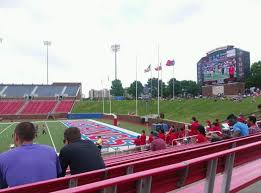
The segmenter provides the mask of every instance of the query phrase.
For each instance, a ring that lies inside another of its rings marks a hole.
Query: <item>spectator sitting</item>
[[[258,132],[260,132],[260,128],[258,128],[258,126],[256,124],[256,117],[254,116],[249,116],[247,122],[247,124],[249,128],[249,134],[254,134]]]
[[[149,136],[148,143],[149,144],[151,144],[153,140],[153,132],[152,130]]]
[[[165,134],[163,129],[160,129],[159,132],[159,138],[161,138],[164,142],[166,139]]]
[[[206,128],[208,132],[212,130],[212,126],[211,121],[207,120],[206,123],[206,125],[207,123]]]
[[[164,140],[160,138],[159,137],[158,133],[157,132],[153,132],[153,140],[151,144],[151,150],[154,151],[165,149],[166,149],[166,145]]]
[[[240,113],[239,118],[238,116],[237,121],[242,123],[246,123],[246,120],[242,113]]]
[[[141,145],[141,141],[140,136],[136,136],[138,137],[134,140],[134,144],[137,146],[140,146]]]
[[[140,145],[146,145],[146,135],[145,130],[142,130],[142,135],[140,137]]]
[[[171,130],[167,137],[168,140],[166,140],[166,143],[170,145],[176,145],[176,142],[174,140],[178,138],[178,133],[175,132],[175,130]]]
[[[200,143],[207,142],[207,139],[204,126],[200,125],[197,127],[197,131],[198,133],[196,137],[196,143]]]
[[[177,138],[182,138],[186,136],[185,133],[186,135],[185,128],[184,129],[185,125],[184,124],[184,127],[180,128],[177,135]]]
[[[105,165],[99,150],[93,142],[89,140],[82,140],[80,130],[76,127],[70,127],[65,130],[64,135],[64,142],[65,146],[61,149],[59,156],[62,169],[62,173],[61,176],[65,176],[67,167],[69,166],[70,168],[70,172],[72,175],[95,170],[105,168]]]
[[[36,134],[35,128],[33,124],[29,122],[20,122],[16,127],[14,131],[13,138],[16,148],[10,150],[4,153],[0,154],[0,188],[4,188],[36,182],[50,179],[57,178],[61,170],[59,160],[55,151],[52,147],[46,145],[32,144]]]
[[[237,117],[233,114],[231,114],[227,117],[228,123],[228,125],[231,127],[233,127],[232,133],[232,137],[248,136],[249,134],[249,129],[247,125],[241,122],[237,121]]]

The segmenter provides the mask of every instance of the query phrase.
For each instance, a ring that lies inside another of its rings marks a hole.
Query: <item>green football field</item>
[[[35,121],[37,122],[33,122],[33,123],[38,125],[39,127],[37,136],[34,141],[35,143],[42,144],[46,144],[51,146],[55,148],[56,152],[58,153],[63,146],[63,134],[66,127],[62,122],[58,121]],[[0,153],[10,149],[10,145],[13,144],[13,140],[12,135],[17,124],[18,123],[0,123]],[[120,127],[139,133],[145,128],[144,126],[127,122],[121,121],[120,122]],[[101,119],[96,120],[102,122],[109,124],[113,124],[111,120]],[[42,134],[43,128],[42,130],[44,124],[47,131],[47,134]]]
[[[59,121],[41,121],[37,122],[32,122],[39,125],[38,133],[36,138],[35,138],[34,142],[40,144],[46,144],[52,146],[58,153],[63,146],[63,135],[65,128],[66,128],[64,124]],[[14,131],[14,129],[17,124],[18,123],[0,123],[0,153],[5,151],[9,149],[11,144],[13,144],[13,140],[12,135]],[[42,134],[43,126],[43,125],[47,125],[45,126],[46,128],[47,134]]]

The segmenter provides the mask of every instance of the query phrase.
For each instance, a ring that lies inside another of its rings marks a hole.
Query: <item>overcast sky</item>
[[[136,55],[138,59],[138,79],[144,84],[150,76],[150,73],[144,74],[144,69],[150,64],[156,68],[158,59],[157,44],[160,49],[160,60],[164,65],[167,59],[175,59],[176,63],[175,70],[175,77],[179,80],[189,79],[196,80],[196,62],[209,51],[217,47],[228,45],[233,45],[251,52],[251,62],[261,60],[261,29],[260,25],[261,11],[261,0],[102,0],[0,0],[0,36],[3,40],[0,46],[1,83],[46,83],[46,49],[43,44],[43,40],[50,40],[52,43],[49,49],[49,82],[82,82],[85,95],[92,88],[101,89],[101,80],[103,80],[104,86],[108,86],[108,75],[112,80],[114,76],[114,56],[110,48],[112,44],[117,43],[121,46],[118,56],[118,77],[126,88],[135,78],[135,71]],[[163,67],[163,80],[168,81],[172,76],[172,67]],[[157,77],[157,73],[153,70],[153,76]]]

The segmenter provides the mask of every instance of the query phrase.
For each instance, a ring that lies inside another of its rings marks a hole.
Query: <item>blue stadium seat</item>
[[[60,95],[64,87],[65,86],[54,86],[50,85],[46,86],[42,85],[40,87],[39,85],[35,93],[35,95],[37,95],[39,97],[55,97],[55,95]]]
[[[7,89],[4,91],[3,95],[5,95],[5,97],[24,97],[26,95],[30,95],[33,90],[35,87],[35,85],[8,85]]]
[[[77,94],[77,92],[79,88],[79,86],[67,86],[66,91],[65,89],[64,95],[72,96],[76,96]]]

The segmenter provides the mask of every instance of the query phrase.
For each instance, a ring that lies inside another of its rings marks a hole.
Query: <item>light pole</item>
[[[120,49],[120,45],[119,44],[115,44],[111,46],[112,51],[115,53],[115,81],[117,78],[117,53]]]
[[[47,54],[46,58],[47,56],[46,60],[47,64],[46,62],[47,66],[47,85],[48,85],[49,80],[48,82],[49,77],[48,76],[49,72],[48,71],[49,71],[48,66],[48,61],[49,63],[48,58],[48,48],[51,44],[51,41],[44,41],[44,46],[48,47],[47,48]]]
[[[3,38],[0,37],[0,45],[2,43],[3,39]]]

